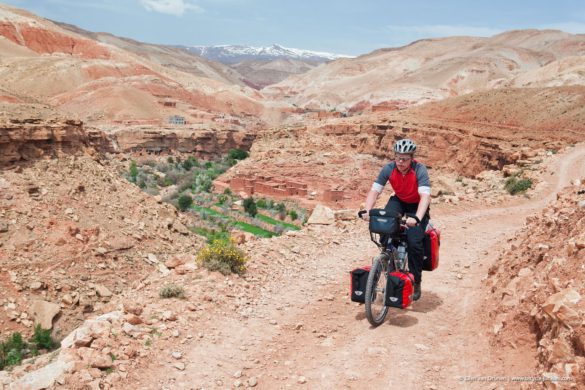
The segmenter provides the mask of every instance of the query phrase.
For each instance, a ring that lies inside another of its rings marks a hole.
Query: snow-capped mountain
[[[211,60],[217,61],[226,64],[233,64],[248,60],[265,60],[288,59],[317,62],[325,62],[341,58],[351,58],[351,56],[335,54],[324,52],[318,52],[292,48],[288,48],[275,44],[268,47],[257,47],[238,45],[195,46],[188,47],[180,46],[185,50]]]

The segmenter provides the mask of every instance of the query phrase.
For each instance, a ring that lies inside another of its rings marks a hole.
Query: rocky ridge
[[[492,342],[502,348],[524,350],[538,357],[539,371],[561,378],[572,378],[578,383],[585,383],[585,288],[585,266],[583,262],[585,255],[585,185],[582,178],[560,192],[554,203],[538,214],[527,218],[525,228],[514,238],[508,238],[509,249],[500,255],[497,261],[489,270],[489,275],[485,281],[486,295],[486,306],[490,308],[488,323],[492,324]],[[558,386],[563,388],[563,383],[559,381]]]

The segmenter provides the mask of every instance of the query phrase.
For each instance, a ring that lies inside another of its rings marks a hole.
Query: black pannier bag
[[[365,294],[367,281],[369,273],[371,266],[364,266],[350,271],[350,291],[351,301],[361,303],[365,303]]]
[[[398,230],[400,226],[400,221],[401,215],[394,212],[383,209],[371,209],[369,212],[369,228],[370,232],[375,233],[387,235],[391,235],[395,234]]]
[[[403,271],[393,271],[388,273],[385,295],[385,306],[389,306],[404,309],[411,304],[413,297],[413,283],[414,277],[411,273],[407,273]]]

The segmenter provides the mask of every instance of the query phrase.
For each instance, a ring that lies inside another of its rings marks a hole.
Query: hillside
[[[299,76],[295,76],[265,89],[264,93],[278,100],[284,99],[301,107],[346,110],[361,102],[376,104],[384,102],[401,101],[413,104],[495,88],[535,86],[554,86],[585,83],[582,73],[584,65],[582,56],[585,52],[585,37],[552,30],[520,30],[503,33],[490,38],[458,37],[419,40],[401,48],[381,49],[353,59],[341,59]]]
[[[32,103],[48,103],[72,117],[83,118],[85,122],[103,123],[121,121],[159,123],[165,123],[170,115],[183,115],[190,123],[211,123],[214,117],[230,115],[253,123],[266,114],[269,119],[275,116],[260,101],[261,97],[257,92],[237,84],[225,69],[184,53],[177,55],[181,51],[147,45],[102,34],[77,33],[24,11],[2,5],[0,9],[0,30],[2,50],[0,56],[0,82],[4,95],[15,96],[21,101]]]

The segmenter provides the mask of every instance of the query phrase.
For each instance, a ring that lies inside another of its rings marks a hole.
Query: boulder
[[[568,326],[577,326],[581,324],[581,319],[576,306],[581,299],[581,295],[575,290],[571,288],[568,288],[550,296],[542,306],[543,311],[550,316]]]
[[[317,224],[330,225],[335,223],[335,215],[332,209],[329,208],[320,204],[318,204],[313,211],[306,224]]]
[[[56,360],[55,362],[51,363],[40,369],[29,373],[12,383],[8,389],[13,390],[19,389],[36,390],[51,388],[57,379],[72,370],[74,366],[74,362],[67,362],[60,360]]]
[[[55,316],[60,313],[61,310],[59,305],[54,303],[40,300],[34,300],[29,308],[29,313],[34,319],[35,323],[39,324],[44,329],[52,329],[52,322]]]

